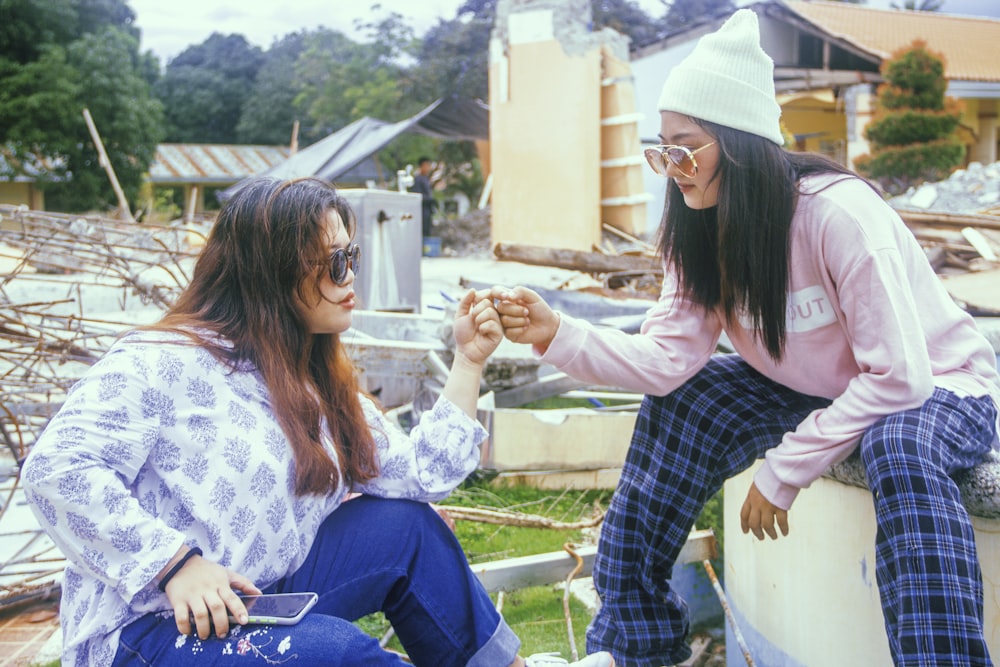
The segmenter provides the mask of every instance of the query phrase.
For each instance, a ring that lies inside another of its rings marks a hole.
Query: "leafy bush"
[[[956,139],[952,138],[930,142],[896,147],[892,150],[878,151],[871,155],[859,157],[854,164],[858,171],[881,182],[888,191],[906,189],[901,185],[927,181],[935,181],[944,179],[956,165],[961,163],[965,153],[965,146]],[[894,180],[900,183],[894,188],[885,184]]]
[[[963,162],[966,152],[956,133],[963,109],[958,101],[945,97],[947,82],[944,76],[944,62],[941,56],[928,50],[925,42],[916,39],[911,45],[898,52],[883,64],[882,73],[886,82],[879,87],[877,107],[873,120],[863,132],[873,148],[871,153],[857,158],[854,163],[858,172],[878,182],[887,191],[895,195],[920,182],[942,179]]]
[[[869,140],[881,146],[896,146],[910,144],[916,142],[931,142],[951,134],[958,128],[959,120],[958,114],[939,112],[932,113],[911,109],[890,112],[881,117],[879,122],[866,128],[866,135]]]

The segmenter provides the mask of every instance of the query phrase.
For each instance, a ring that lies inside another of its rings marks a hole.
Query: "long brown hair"
[[[695,118],[690,118],[711,135],[719,146],[719,165],[714,177],[719,181],[718,206],[699,210],[688,208],[680,191],[672,180],[668,182],[665,205],[659,235],[659,251],[679,277],[681,294],[707,309],[721,306],[727,322],[733,324],[741,314],[749,318],[749,328],[775,361],[781,360],[786,336],[786,316],[789,269],[790,231],[801,179],[812,174],[830,173],[859,178],[852,171],[819,154],[790,152],[762,137]]]
[[[310,178],[286,181],[259,178],[240,188],[223,206],[194,268],[192,280],[155,328],[178,331],[191,337],[233,368],[250,361],[262,376],[269,391],[272,408],[292,448],[296,469],[296,492],[301,495],[330,493],[338,487],[337,464],[347,483],[367,481],[379,473],[374,440],[360,405],[356,372],[337,334],[310,334],[298,304],[313,302],[320,293],[319,279],[328,266],[329,244],[326,231],[330,212],[335,210],[353,237],[356,218],[346,201],[325,181]],[[324,420],[338,457],[336,463],[321,444],[320,429]],[[196,332],[206,330],[225,340],[217,341]]]

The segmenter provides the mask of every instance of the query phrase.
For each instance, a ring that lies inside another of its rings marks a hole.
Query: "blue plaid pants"
[[[587,631],[587,651],[610,650],[620,667],[658,667],[682,662],[691,655],[685,639],[689,628],[686,605],[669,586],[672,567],[701,509],[727,479],[746,469],[814,410],[830,404],[828,400],[800,394],[757,373],[736,355],[717,355],[687,383],[665,397],[648,396],[643,400],[622,474],[603,525],[593,577],[603,605]],[[995,436],[997,412],[990,398],[964,398],[940,389],[921,407],[883,418],[866,430],[859,446],[875,508],[877,521],[876,572],[891,653],[896,665],[911,667],[992,665],[983,634],[983,590],[971,523],[950,474],[985,460]]]

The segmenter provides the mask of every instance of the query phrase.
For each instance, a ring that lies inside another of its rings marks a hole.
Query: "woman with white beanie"
[[[666,272],[660,297],[636,335],[600,328],[553,310],[528,288],[493,288],[507,338],[532,345],[542,360],[581,380],[645,393],[625,465],[602,530],[593,576],[603,604],[588,631],[588,650],[609,650],[624,667],[657,667],[681,662],[689,656],[687,606],[670,587],[671,568],[705,502],[730,478],[764,458],[742,505],[741,528],[761,539],[789,534],[788,513],[798,492],[857,449],[866,471],[877,518],[876,571],[891,653],[896,665],[992,665],[983,634],[983,590],[972,527],[951,474],[983,461],[996,446],[1000,386],[993,351],[970,316],[953,303],[902,220],[867,182],[822,156],[784,151],[771,61],[761,47],[756,14],[742,8],[716,32],[701,39],[692,53],[669,73],[660,98],[662,144],[645,152],[652,169],[669,179],[659,244]],[[737,354],[715,354],[722,332],[727,334]]]

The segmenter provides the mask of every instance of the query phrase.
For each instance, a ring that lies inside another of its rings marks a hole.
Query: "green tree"
[[[370,22],[356,22],[355,31],[364,41],[357,42],[341,35],[332,40],[312,40],[296,65],[296,76],[302,88],[295,102],[306,113],[311,131],[323,136],[365,116],[386,120],[400,120],[414,114],[434,100],[436,91],[417,91],[411,67],[407,63],[413,60],[416,44],[412,29],[402,21],[402,17],[396,12],[385,14],[378,11]]]
[[[648,15],[634,0],[591,0],[592,16],[594,28],[599,29],[606,27],[613,29],[629,38],[631,49],[642,47],[657,40],[663,31],[663,22],[655,20]]]
[[[274,145],[284,144],[290,141],[295,121],[299,119],[300,113],[295,101],[300,88],[299,82],[291,75],[295,70],[296,63],[306,48],[306,32],[297,32],[286,36],[274,44],[264,55],[264,62],[259,71],[250,93],[244,103],[236,130],[238,143]]]
[[[79,118],[73,120],[78,133],[86,136],[87,140],[65,146],[61,152],[66,161],[72,187],[49,186],[46,193],[48,203],[54,208],[73,211],[84,210],[116,201],[105,171],[99,163],[97,150],[82,119],[82,108],[88,109],[100,134],[102,142],[117,179],[130,202],[137,201],[145,174],[153,160],[162,127],[162,109],[141,73],[137,39],[119,27],[107,27],[101,32],[86,35],[67,47],[67,61],[75,68],[79,90],[75,109]]]
[[[383,14],[379,11],[370,22],[355,21],[355,31],[364,38],[362,42],[353,44],[348,57],[333,66],[318,104],[313,107],[318,111],[325,106],[345,111],[352,120],[364,116],[386,119],[400,119],[418,111],[436,98],[435,91],[420,91],[415,88],[411,70],[404,62],[415,57],[416,41],[413,31],[396,11]]]
[[[736,7],[734,0],[675,0],[670,5],[662,21],[666,32],[674,32],[706,17],[713,16],[722,16],[734,11]]]
[[[421,41],[417,54],[418,64],[414,72],[417,89],[427,91],[427,98],[455,96],[472,99],[488,100],[488,46],[493,23],[493,15],[480,16],[470,11],[464,15],[460,14],[452,20],[442,20],[428,30]]]
[[[70,144],[82,139],[78,130],[83,124],[82,117],[78,118],[80,89],[76,69],[68,63],[65,48],[53,44],[42,46],[39,59],[22,64],[9,60],[0,59],[0,144],[10,158],[8,162],[9,167],[39,163],[59,163],[57,159],[43,160],[39,158],[58,158]],[[50,174],[56,179],[61,175],[59,171]],[[9,177],[19,172],[4,174]]]
[[[0,58],[21,64],[25,64],[39,60],[49,45],[67,43],[77,36],[77,15],[71,0],[0,0]]]
[[[327,85],[332,71],[350,60],[358,45],[341,32],[323,29],[303,35],[303,51],[299,55],[291,72],[295,94],[293,105],[301,121],[300,136],[307,141],[317,140],[341,128],[357,118],[352,116],[349,109],[334,110],[331,105],[325,105],[319,99],[327,93]]]
[[[855,159],[855,166],[860,173],[878,181],[886,191],[896,194],[917,183],[942,179],[964,160],[965,148],[956,133],[962,114],[960,103],[945,96],[946,85],[943,56],[927,50],[926,41],[916,40],[909,46],[899,51],[883,63],[882,75],[886,82],[879,86],[876,112],[864,133],[872,148],[872,152]]]
[[[151,53],[140,55],[135,16],[124,0],[0,0],[0,148],[7,159],[8,171],[4,176],[31,174],[46,193],[47,205],[56,210],[79,211],[118,205],[104,170],[98,163],[96,150],[82,116],[82,109],[89,108],[109,154],[109,159],[129,199],[136,199],[143,172],[147,171],[161,133],[161,111],[150,92],[150,81],[157,75],[158,65]]]
[[[213,33],[201,44],[188,47],[168,64],[165,72],[154,88],[155,94],[163,103],[167,128],[166,139],[173,142],[196,143],[236,143],[238,126],[246,100],[250,97],[253,86],[264,59],[261,49],[249,44],[243,35]]]
[[[135,24],[136,15],[129,5],[123,0],[76,0],[73,4],[77,9],[77,17],[78,21],[77,30],[79,34],[93,34],[101,32],[107,26],[116,27],[126,32],[138,41],[140,37],[140,31]]]

